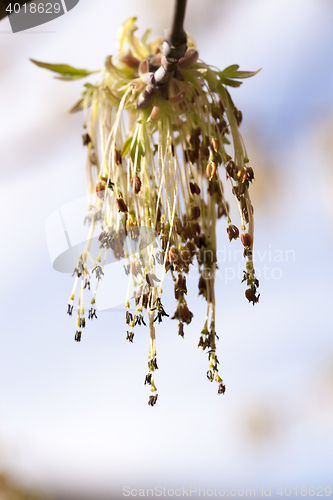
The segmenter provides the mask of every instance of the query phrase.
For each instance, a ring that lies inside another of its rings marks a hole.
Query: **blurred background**
[[[333,153],[333,45],[332,26],[333,4],[332,0],[188,0],[186,28],[196,40],[201,59],[222,69],[235,62],[243,70],[263,70],[231,93],[236,105],[243,113],[242,132],[257,179],[251,188],[255,213],[255,262],[260,280],[260,303],[255,307],[247,303],[238,274],[244,263],[235,253],[239,243],[228,244],[225,221],[219,221],[220,275],[216,283],[218,302],[217,325],[220,372],[227,386],[226,395],[217,397],[217,386],[206,381],[207,356],[196,348],[205,313],[204,301],[197,297],[197,282],[189,291],[189,306],[197,314],[182,339],[177,334],[177,324],[165,320],[157,330],[159,403],[153,408],[147,405],[148,390],[143,386],[149,342],[147,329],[137,330],[134,345],[125,342],[125,322],[122,307],[98,313],[98,320],[89,324],[79,345],[74,342],[75,320],[66,315],[68,297],[73,283],[70,275],[53,271],[45,235],[45,222],[52,212],[85,195],[85,150],[82,146],[82,115],[66,113],[80,94],[83,82],[62,82],[30,63],[29,58],[90,69],[102,69],[106,55],[116,54],[115,41],[119,25],[129,16],[137,16],[140,35],[150,26],[157,36],[168,26],[171,1],[135,0],[81,0],[74,9],[50,23],[13,35],[7,18],[0,23],[1,269],[0,418],[0,498],[73,498],[88,499],[119,498],[132,489],[190,488],[193,499],[209,489],[225,490],[225,496],[246,496],[246,489],[254,489],[256,498],[262,497],[262,488],[274,498],[301,496],[301,487],[315,487],[315,496],[329,496],[325,487],[333,487],[333,339],[332,335]],[[171,313],[175,305],[171,290],[164,307]],[[238,221],[236,208],[232,205],[234,218]]]

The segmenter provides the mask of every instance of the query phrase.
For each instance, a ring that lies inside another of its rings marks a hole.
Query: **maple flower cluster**
[[[163,65],[162,38],[149,39],[149,31],[139,40],[135,35],[135,18],[130,18],[122,25],[118,38],[118,56],[106,58],[105,67],[95,85],[86,84],[82,98],[71,111],[83,109],[85,114],[83,143],[87,148],[87,172],[89,193],[94,197],[86,219],[89,225],[88,238],[74,271],[75,279],[67,311],[72,316],[74,298],[78,298],[76,341],[80,341],[86,322],[84,292],[89,289],[92,275],[97,279],[88,311],[88,319],[96,318],[96,297],[108,252],[118,259],[129,259],[125,269],[129,282],[126,304],[126,340],[133,342],[135,328],[140,325],[149,327],[150,339],[147,374],[144,381],[151,391],[148,404],[152,406],[158,401],[154,375],[157,369],[156,332],[159,323],[169,316],[163,305],[163,283],[167,272],[173,278],[176,307],[170,318],[178,322],[178,334],[184,338],[185,326],[191,323],[193,315],[187,302],[187,279],[191,266],[198,265],[198,291],[207,303],[206,319],[197,345],[208,354],[207,380],[217,382],[219,395],[225,393],[225,386],[219,372],[219,363],[216,352],[216,303],[214,287],[217,262],[216,224],[219,218],[226,217],[228,222],[227,234],[230,240],[241,238],[246,262],[243,281],[247,283],[246,298],[254,304],[259,301],[258,286],[252,260],[254,223],[249,188],[254,176],[239,129],[243,115],[236,107],[227,89],[241,85],[241,80],[257,73],[240,71],[236,64],[221,71],[202,62],[193,41],[188,37],[187,50],[176,66],[173,76],[167,85],[153,85],[155,72]],[[58,72],[61,79],[75,79],[93,73],[63,65],[51,65],[34,61],[39,65]],[[222,179],[229,181],[239,208],[240,224],[232,224]],[[99,244],[98,254],[93,256],[91,242],[97,233]]]

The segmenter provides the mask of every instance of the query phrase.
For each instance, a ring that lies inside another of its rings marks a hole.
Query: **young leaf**
[[[239,65],[232,65],[224,69],[221,73],[222,73],[226,76],[232,76],[230,75],[239,69]]]
[[[238,87],[243,83],[229,78],[224,77],[220,75],[220,82],[225,85],[233,87]]]
[[[133,137],[129,137],[125,142],[122,149],[122,157],[124,157],[129,151],[131,147]]]
[[[83,110],[83,103],[84,99],[83,98],[80,100],[74,105],[70,108],[69,113],[75,113],[79,111]]]
[[[90,71],[83,69],[77,69],[65,64],[53,64],[45,63],[31,59],[30,59],[33,63],[40,67],[44,68],[59,74],[62,76],[55,77],[62,80],[72,80],[85,77],[89,75],[99,71]]]
[[[255,75],[259,72],[261,71],[261,67],[259,70],[253,72],[247,71],[236,71],[232,78],[242,79],[251,77]]]
[[[247,71],[238,71],[239,66],[237,65],[233,65],[228,67],[224,70],[218,73],[221,80],[225,78],[236,79],[242,79],[251,77],[257,74],[261,69],[258,70],[253,72]]]

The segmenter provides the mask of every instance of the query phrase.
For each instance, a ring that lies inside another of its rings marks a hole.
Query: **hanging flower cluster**
[[[96,285],[88,312],[88,319],[96,318],[96,298],[99,282],[103,279],[106,256],[111,251],[117,259],[128,258],[125,271],[130,281],[126,303],[127,341],[133,342],[136,325],[148,326],[150,334],[148,369],[144,382],[152,392],[147,404],[154,406],[157,396],[154,374],[158,367],[157,361],[155,328],[169,315],[163,305],[163,283],[167,272],[173,278],[176,306],[171,319],[178,321],[178,334],[184,338],[185,325],[191,323],[193,315],[187,302],[187,279],[191,266],[197,265],[199,271],[198,290],[207,303],[206,320],[197,345],[209,354],[208,380],[217,382],[219,395],[225,393],[225,386],[219,372],[216,344],[218,338],[215,325],[216,303],[214,288],[216,265],[216,220],[226,216],[228,223],[227,234],[230,240],[241,238],[246,262],[243,281],[247,283],[246,298],[254,304],[259,301],[258,285],[252,261],[254,223],[249,189],[254,177],[239,130],[243,115],[235,106],[226,86],[238,87],[241,80],[257,73],[240,71],[238,66],[234,65],[220,71],[200,61],[194,42],[188,39],[188,49],[177,65],[168,85],[153,85],[155,72],[165,63],[162,53],[162,38],[148,40],[149,31],[139,40],[135,35],[135,18],[130,18],[123,24],[118,37],[118,58],[107,57],[97,85],[86,84],[82,99],[71,111],[83,109],[85,114],[83,143],[87,148],[87,170],[89,193],[95,195],[86,219],[90,226],[87,242],[74,270],[75,281],[68,305],[68,314],[72,315],[74,297],[78,299],[77,329],[74,340],[79,341],[86,324],[83,292],[90,287],[91,276],[95,275]],[[32,61],[40,66],[56,71],[60,79],[71,80],[93,73],[65,65],[53,65]],[[239,208],[240,220],[239,228],[230,220],[229,205],[225,198],[222,179],[228,179]],[[99,242],[99,255],[91,254],[91,241],[97,233]],[[130,297],[131,288],[135,294]]]

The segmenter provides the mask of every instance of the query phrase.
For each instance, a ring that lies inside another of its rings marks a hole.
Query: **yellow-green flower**
[[[139,40],[136,36],[136,18],[129,18],[121,27],[117,41],[118,54],[115,58],[108,55],[96,85],[86,84],[82,98],[72,111],[83,109],[85,133],[82,142],[87,148],[88,192],[96,198],[90,207],[89,216],[90,227],[87,242],[74,272],[75,280],[67,313],[72,314],[74,294],[78,299],[78,329],[74,340],[81,341],[81,330],[85,325],[83,296],[91,275],[88,269],[91,262],[97,281],[87,319],[96,317],[95,305],[98,285],[103,276],[103,264],[109,251],[119,258],[128,257],[127,275],[135,290],[134,305],[130,313],[131,296],[126,297],[127,340],[133,342],[135,326],[147,324],[150,332],[149,371],[145,381],[156,392],[153,374],[157,368],[155,326],[168,316],[162,304],[164,275],[170,272],[175,284],[176,309],[172,318],[179,322],[179,334],[184,337],[184,324],[189,324],[193,317],[186,300],[186,277],[192,265],[199,267],[199,293],[207,301],[207,317],[198,345],[208,352],[209,362],[208,380],[218,382],[218,394],[224,394],[225,387],[218,371],[215,324],[216,303],[214,288],[216,265],[216,224],[219,217],[226,216],[229,224],[228,233],[230,241],[239,237],[239,228],[231,223],[228,203],[225,198],[222,179],[227,178],[230,183],[239,208],[242,239],[245,244],[246,271],[244,275],[251,292],[247,291],[247,297],[254,304],[257,300],[258,281],[255,277],[252,258],[254,222],[249,188],[254,176],[239,129],[243,115],[235,106],[226,86],[239,87],[241,79],[253,76],[257,72],[242,72],[236,64],[221,71],[202,62],[193,41],[188,38],[188,49],[177,62],[163,56],[163,38],[149,39],[149,31]],[[64,79],[80,78],[91,73],[64,65],[51,65],[34,61],[39,65],[55,71]],[[155,233],[160,245],[141,245],[139,253],[131,248],[139,240],[143,227]],[[91,254],[91,241],[99,234],[100,251],[98,255]],[[157,264],[162,264],[162,275],[157,277]],[[150,396],[149,405],[156,404],[157,396]],[[161,79],[156,78],[159,71]]]

